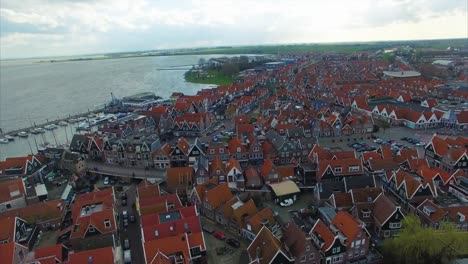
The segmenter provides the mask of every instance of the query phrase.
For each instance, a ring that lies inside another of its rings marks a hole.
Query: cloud
[[[33,48],[28,48],[27,53],[40,55],[73,54],[89,51],[93,52],[180,47],[190,47],[214,45],[265,44],[296,42],[350,41],[383,40],[404,37],[412,39],[420,37],[429,38],[466,37],[466,0],[398,0],[388,1],[366,0],[345,1],[335,0],[322,1],[294,0],[287,1],[261,0],[254,1],[244,0],[231,1],[225,0],[182,0],[178,1],[120,0],[2,0],[0,34],[7,44],[0,43],[2,57],[15,57],[23,54],[20,48],[27,49],[27,45],[22,45],[29,42]],[[52,50],[48,48],[49,40],[61,49]],[[382,34],[390,29],[406,33],[403,35],[395,32]],[[430,29],[436,28],[445,28],[439,32]],[[77,39],[82,47],[74,44]],[[22,44],[15,48],[14,42]],[[445,23],[437,25],[433,23]]]

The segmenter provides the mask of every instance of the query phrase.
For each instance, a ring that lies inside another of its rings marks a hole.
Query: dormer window
[[[338,167],[334,168],[335,173],[341,173],[342,171],[342,167]]]
[[[220,148],[219,151],[219,153],[223,154],[224,153],[224,149],[222,148]]]
[[[241,152],[241,148],[239,147],[237,147],[237,152],[240,153]]]
[[[215,153],[214,149],[210,149],[210,154],[214,154]]]
[[[111,224],[110,219],[105,219],[104,224],[105,228],[110,228],[111,226]]]
[[[366,218],[370,217],[371,211],[369,209],[365,209],[363,210],[362,211],[363,217]]]
[[[93,233],[94,231],[95,233],[95,228],[93,226],[89,226],[89,232]]]
[[[432,215],[430,214],[436,211],[431,207],[429,206],[424,206],[423,208],[423,212],[428,216]]]

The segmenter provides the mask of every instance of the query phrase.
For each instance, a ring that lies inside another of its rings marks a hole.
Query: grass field
[[[226,76],[220,71],[212,70],[207,71],[207,76],[201,76],[199,77],[197,72],[188,71],[185,75],[185,80],[188,82],[205,84],[209,84],[224,85],[233,83],[234,79],[230,76]]]

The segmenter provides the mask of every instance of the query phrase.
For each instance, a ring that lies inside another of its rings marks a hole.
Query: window
[[[105,228],[110,228],[111,226],[111,224],[110,219],[105,219],[104,224]]]
[[[306,251],[310,251],[310,246],[307,246],[306,249]]]
[[[247,230],[252,231],[252,228],[250,224],[247,224]]]
[[[355,251],[354,253],[354,257],[358,257],[359,255],[359,251]]]
[[[390,235],[390,231],[386,230],[385,232],[384,230],[384,237],[389,237]]]
[[[370,217],[370,210],[365,210],[367,211],[363,211],[363,217],[366,218]]]
[[[390,228],[401,228],[401,223],[399,222],[397,223],[390,223]]]
[[[237,147],[237,151],[238,153],[241,152],[241,148],[239,147]]]
[[[337,253],[336,252],[336,248],[333,248],[332,251],[333,254]]]
[[[210,154],[214,154],[215,153],[214,149],[210,149]]]
[[[199,185],[204,183],[204,178],[197,178],[197,184]]]
[[[359,166],[350,166],[349,169],[350,172],[358,172],[359,170]]]
[[[313,253],[312,252],[309,256],[310,261],[311,260],[315,258],[315,254]]]
[[[219,153],[223,154],[224,153],[224,149],[222,148],[220,148],[219,151]]]
[[[90,233],[95,232],[95,228],[92,226],[89,227],[89,232],[92,232]]]
[[[306,260],[306,256],[304,254],[302,257],[301,255],[301,260],[299,261],[304,262]]]
[[[365,249],[361,249],[360,253],[362,257],[365,253]]]
[[[334,169],[335,173],[341,173],[342,172],[342,168],[341,167],[337,167],[335,168]]]
[[[353,256],[353,252],[349,252],[348,254],[348,258],[352,258]]]
[[[6,204],[6,208],[9,209],[13,208],[12,207],[11,204]]]

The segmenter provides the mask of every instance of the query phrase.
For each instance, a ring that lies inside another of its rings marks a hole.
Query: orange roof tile
[[[78,252],[69,254],[69,259],[68,263],[71,264],[77,264],[90,263],[90,260],[92,263],[107,264],[114,264],[114,251],[112,247],[104,247],[106,248],[101,248],[97,249]]]
[[[352,216],[347,212],[343,211],[339,211],[335,216],[332,221],[332,225],[333,225],[343,234],[344,234],[349,242],[354,241],[356,237],[359,233],[361,231],[360,222]]]

